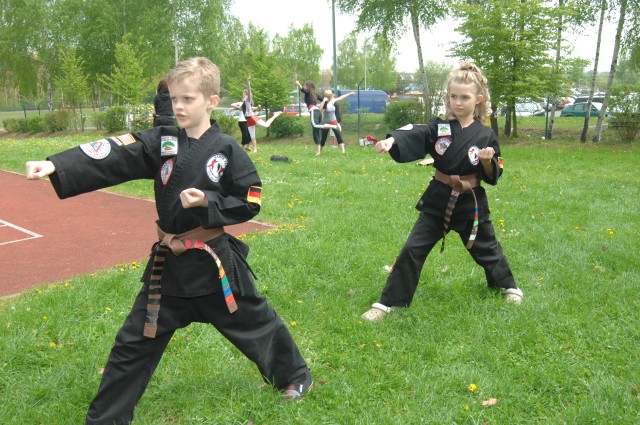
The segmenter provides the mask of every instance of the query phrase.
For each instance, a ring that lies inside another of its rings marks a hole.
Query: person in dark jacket
[[[157,92],[154,98],[153,127],[164,126],[175,126],[176,124],[170,96],[166,80],[162,79],[158,84],[157,88]]]

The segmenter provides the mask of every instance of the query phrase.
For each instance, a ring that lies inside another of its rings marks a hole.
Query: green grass
[[[348,146],[346,156],[329,147],[316,159],[313,145],[305,138],[277,142],[259,139],[259,152],[252,156],[263,180],[263,209],[257,219],[279,225],[278,229],[243,237],[252,249],[249,260],[258,276],[257,286],[289,326],[314,375],[316,387],[302,403],[280,404],[278,392],[263,386],[256,367],[210,327],[196,324],[177,332],[136,411],[136,424],[532,424],[632,424],[640,422],[639,369],[640,310],[637,293],[640,280],[639,242],[640,178],[634,171],[640,160],[638,145],[576,143],[572,141],[502,143],[506,172],[497,187],[487,187],[495,228],[526,300],[521,306],[506,305],[498,294],[486,288],[483,271],[475,265],[456,236],[450,234],[444,255],[434,251],[427,260],[413,305],[376,324],[361,323],[360,314],[377,300],[386,278],[383,266],[392,263],[418,214],[413,208],[434,170],[394,162],[386,155],[374,154],[373,149]],[[134,262],[65,282],[51,283],[0,304],[0,404],[0,424],[80,424],[99,383],[99,371],[139,288],[140,267]],[[22,171],[23,163],[80,143],[85,139],[3,139],[0,168]],[[119,186],[116,190],[150,198],[149,183]],[[268,161],[272,154],[290,156],[291,164]],[[495,406],[482,406],[482,401],[497,398]]]

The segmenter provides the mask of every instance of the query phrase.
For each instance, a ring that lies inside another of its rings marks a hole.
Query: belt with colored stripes
[[[478,206],[476,196],[473,188],[480,186],[480,178],[478,174],[462,175],[464,176],[454,175],[447,175],[436,169],[434,177],[436,180],[452,188],[451,195],[446,209],[444,221],[443,240],[441,248],[442,253],[445,245],[444,241],[453,211],[459,195],[470,191],[473,195],[475,207],[474,212],[474,220],[472,230],[466,248],[471,249],[477,234],[479,213],[478,215]]]
[[[157,231],[160,242],[157,246],[154,254],[152,274],[150,280],[146,316],[143,335],[150,338],[155,338],[160,307],[162,273],[167,252],[171,250],[175,255],[180,255],[190,249],[199,249],[208,253],[213,259],[217,266],[226,303],[230,313],[235,312],[238,308],[220,259],[216,254],[206,243],[224,234],[224,228],[216,228],[208,229],[200,227],[181,234],[174,234],[166,233],[158,226]]]

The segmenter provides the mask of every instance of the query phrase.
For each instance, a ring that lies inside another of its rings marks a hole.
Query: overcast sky
[[[317,42],[324,51],[320,65],[322,69],[332,68],[333,54],[332,9],[330,0],[234,0],[230,12],[246,23],[251,22],[267,31],[271,37],[278,33],[283,36],[287,35],[290,25],[300,29],[305,23],[312,24]],[[457,64],[459,60],[449,57],[450,43],[461,40],[460,35],[455,32],[456,23],[442,22],[430,31],[421,31],[424,60]],[[397,71],[413,72],[418,69],[417,51],[410,26],[405,36],[397,42]],[[593,61],[595,53],[597,26],[584,30],[583,35],[570,37],[568,44],[575,47],[572,57],[579,57]],[[603,32],[599,65],[599,71],[604,71],[610,68],[615,30],[615,26],[609,23]],[[354,29],[356,17],[340,14],[336,7],[336,46]],[[361,44],[370,34],[360,34],[359,39]],[[592,64],[586,69],[593,69]]]

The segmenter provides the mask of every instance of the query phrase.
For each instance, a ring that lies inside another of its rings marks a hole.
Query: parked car
[[[283,109],[283,113],[287,115],[294,115],[309,116],[309,112],[307,107],[306,104],[302,103],[301,104],[295,103],[291,103],[293,104],[287,104]]]
[[[545,116],[545,110],[543,106],[538,103],[534,102],[526,102],[522,103],[516,103],[515,108],[516,116]]]
[[[560,115],[562,117],[574,117],[572,116],[584,117],[586,114],[587,106],[587,102],[577,102],[570,105],[567,105],[562,111]],[[590,116],[599,116],[602,107],[602,103],[596,102],[592,102],[591,107]],[[608,117],[608,112],[604,114]]]

